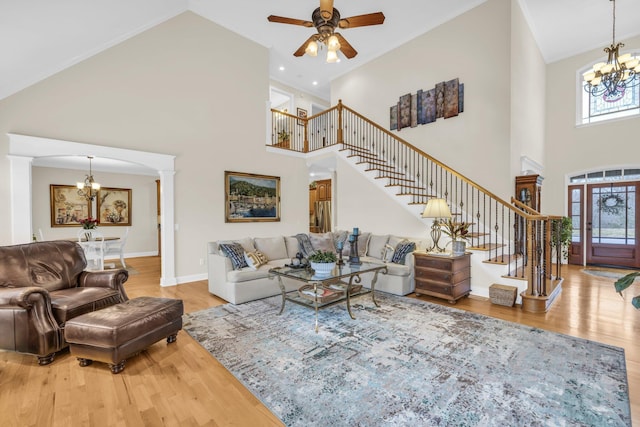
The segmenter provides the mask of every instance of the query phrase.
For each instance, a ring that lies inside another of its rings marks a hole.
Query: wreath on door
[[[615,215],[619,214],[621,210],[625,208],[625,201],[623,197],[618,194],[601,195],[597,203],[600,211],[606,213],[610,214]]]

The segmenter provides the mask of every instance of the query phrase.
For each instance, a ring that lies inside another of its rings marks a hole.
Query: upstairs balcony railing
[[[523,295],[523,309],[538,312],[547,310],[560,287],[561,279],[560,251],[554,251],[553,241],[558,242],[562,217],[543,215],[514,199],[507,202],[458,172],[341,103],[341,101],[335,106],[309,118],[302,118],[272,109],[272,147],[306,153],[337,145],[360,164],[364,165],[366,172],[383,181],[385,186],[395,188],[397,196],[404,196],[410,204],[426,204],[429,199],[435,197],[447,200],[455,222],[470,222],[470,249],[492,252],[485,262],[508,265],[510,269],[509,276],[528,281],[527,289]]]

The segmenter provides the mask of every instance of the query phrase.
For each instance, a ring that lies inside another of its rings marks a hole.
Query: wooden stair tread
[[[506,265],[510,263],[521,259],[523,255],[517,254],[507,254],[503,255],[500,255],[483,261],[483,263],[503,265]]]
[[[383,176],[381,177],[376,177],[376,179],[383,178],[387,178],[401,181],[408,182],[415,182],[411,179],[394,177],[390,176]],[[389,184],[385,185],[385,187],[404,186],[406,185],[399,183],[392,183],[394,184]]]
[[[384,170],[379,170],[379,172],[382,172],[386,174],[393,174],[397,176],[403,176],[404,174],[400,172],[390,170],[386,171]],[[382,177],[374,177],[374,179],[378,179]]]
[[[345,143],[342,143],[343,147],[343,148],[338,151],[347,151],[345,150],[357,151],[365,153],[371,153],[371,150],[369,149]]]
[[[507,278],[526,281],[526,279],[524,276],[524,268],[525,267],[521,266],[515,270],[511,271],[507,274],[502,276],[502,277]]]
[[[375,159],[380,159],[380,158],[377,154],[373,153],[369,153],[361,152],[363,153],[357,152],[359,153],[355,153],[347,155],[347,158],[357,157]]]
[[[471,232],[466,235],[469,238],[479,238],[484,236],[489,235],[489,233],[479,232]]]
[[[503,244],[493,243],[489,243],[491,244],[487,244],[475,245],[470,247],[467,249],[482,251],[488,251],[502,247],[506,246]]]
[[[359,161],[355,164],[366,164],[384,167],[396,169],[394,167],[389,165],[388,163],[375,161],[376,160],[362,160],[364,161]]]

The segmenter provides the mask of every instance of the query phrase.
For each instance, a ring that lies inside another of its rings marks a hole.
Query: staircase
[[[523,310],[531,312],[546,312],[561,291],[561,268],[560,251],[554,251],[553,241],[559,241],[562,216],[543,215],[514,199],[507,202],[343,104],[340,100],[337,105],[317,115],[304,119],[272,109],[271,146],[295,152],[306,153],[338,146],[339,153],[354,166],[377,181],[388,190],[393,190],[400,201],[408,206],[426,204],[430,198],[444,198],[450,207],[454,221],[471,223],[468,249],[473,252],[473,294],[488,296],[491,283],[509,284],[518,288]],[[289,137],[283,140],[283,133]],[[301,121],[305,126],[298,126]]]

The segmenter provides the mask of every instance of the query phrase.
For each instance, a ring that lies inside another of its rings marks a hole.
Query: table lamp
[[[441,236],[441,225],[440,220],[443,218],[451,218],[452,215],[445,199],[431,198],[428,202],[422,214],[422,218],[434,218],[431,229],[430,234],[433,241],[434,245],[428,252],[444,252],[444,249],[439,247],[438,242]]]

